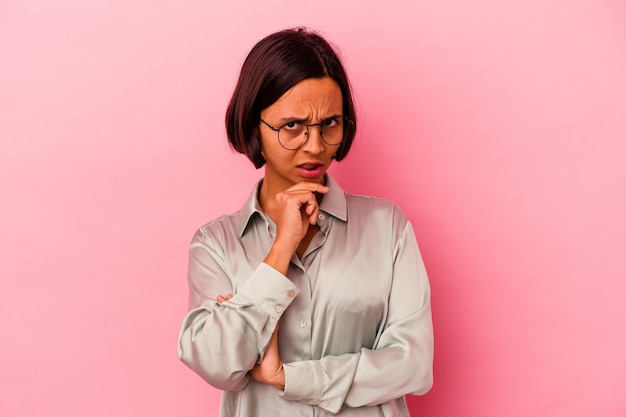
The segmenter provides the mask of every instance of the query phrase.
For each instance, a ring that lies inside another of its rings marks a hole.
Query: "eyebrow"
[[[289,122],[296,121],[307,122],[308,120],[309,119],[305,118],[294,116],[290,116],[292,117],[284,117],[278,120],[278,124],[282,125]],[[340,118],[343,116],[340,114],[332,114],[334,115],[327,116],[321,119],[320,122],[325,120],[332,119]]]

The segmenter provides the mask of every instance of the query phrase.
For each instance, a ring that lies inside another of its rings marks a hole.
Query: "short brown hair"
[[[231,147],[249,158],[257,169],[266,163],[261,151],[261,144],[257,134],[261,111],[273,104],[286,92],[302,80],[329,76],[340,86],[343,102],[343,115],[353,123],[345,123],[343,140],[336,153],[335,158],[338,162],[346,156],[350,148],[356,132],[356,116],[348,78],[339,57],[327,41],[317,33],[305,28],[295,28],[281,31],[270,35],[258,42],[251,50],[243,64],[239,78],[226,113],[226,130]]]

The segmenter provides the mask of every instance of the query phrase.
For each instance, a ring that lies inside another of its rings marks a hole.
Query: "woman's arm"
[[[223,390],[242,390],[250,379],[248,373],[263,356],[282,313],[287,308],[299,291],[297,287],[283,275],[265,263],[261,263],[246,282],[233,297],[222,303],[218,302],[218,296],[234,292],[224,259],[207,231],[201,229],[195,236],[191,244],[189,263],[190,310],[183,322],[179,337],[178,355],[181,360],[213,386]]]
[[[407,222],[400,234],[394,249],[393,281],[389,297],[389,312],[380,337],[374,349],[363,349],[357,353],[325,357],[320,360],[301,361],[284,364],[286,380],[283,398],[319,406],[332,413],[338,413],[343,406],[356,407],[381,404],[408,394],[422,394],[428,391],[432,384],[433,337],[430,303],[430,289],[426,273],[411,225]]]
[[[278,194],[269,206],[277,226],[276,238],[265,259],[235,295],[222,303],[217,299],[234,292],[224,254],[220,245],[215,243],[207,229],[200,229],[191,243],[189,269],[190,311],[185,318],[179,337],[179,358],[212,385],[223,390],[242,390],[250,378],[248,373],[262,360],[274,333],[279,319],[300,290],[285,276],[292,256],[310,224],[315,224],[319,208],[315,193],[325,194],[329,189],[321,184],[301,182]],[[252,374],[259,381],[281,387],[283,375],[282,366],[277,366],[280,381],[265,380],[265,373],[257,367]],[[275,337],[272,353],[279,360]]]

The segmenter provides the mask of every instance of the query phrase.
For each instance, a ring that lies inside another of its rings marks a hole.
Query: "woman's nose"
[[[324,149],[324,143],[322,139],[322,129],[320,125],[307,126],[307,141],[303,147],[303,149],[311,153],[321,153]]]

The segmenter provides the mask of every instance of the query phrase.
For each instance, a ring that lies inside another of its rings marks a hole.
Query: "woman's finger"
[[[317,192],[322,194],[326,194],[330,189],[330,188],[324,185],[318,183],[306,182],[301,182],[292,186],[283,192],[288,193],[302,191]]]
[[[233,296],[233,294],[232,293],[228,293],[225,297],[221,295],[218,295],[217,297],[217,301],[220,303],[222,303],[226,301],[231,299]]]

